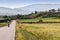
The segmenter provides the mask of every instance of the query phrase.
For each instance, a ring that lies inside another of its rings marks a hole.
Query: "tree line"
[[[39,17],[45,18],[48,17],[55,17],[60,18],[60,9],[58,7],[58,9],[59,10],[51,9],[47,11],[39,11],[41,12],[36,11],[31,13],[27,15],[23,15],[19,14],[12,16],[6,16],[6,15],[1,17],[12,20],[15,19],[31,19]]]

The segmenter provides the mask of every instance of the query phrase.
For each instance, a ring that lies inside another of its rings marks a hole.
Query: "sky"
[[[28,5],[37,4],[60,4],[60,0],[0,0],[0,7],[4,7],[13,8],[23,7]]]

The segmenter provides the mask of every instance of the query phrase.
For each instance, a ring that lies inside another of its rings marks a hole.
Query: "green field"
[[[51,17],[47,18],[43,18],[37,17],[39,18],[31,19],[21,19],[17,21],[20,22],[38,22],[41,18],[43,21],[44,22],[60,22],[60,19],[59,18]]]
[[[0,23],[0,27],[7,26],[8,23]]]
[[[44,21],[42,22],[60,22],[60,19],[59,18],[51,17],[53,18],[49,17],[51,18],[42,18],[29,19],[23,19],[17,20],[16,31],[16,40],[60,40],[60,23],[39,23],[33,24],[35,23],[30,24],[26,23],[20,23],[23,22],[37,22],[41,19]]]
[[[60,40],[60,23],[50,23],[46,24],[48,23],[38,24],[23,24],[19,23],[19,25],[17,22],[16,31],[16,40]]]

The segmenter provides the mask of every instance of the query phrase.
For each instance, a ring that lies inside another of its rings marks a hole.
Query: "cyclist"
[[[10,24],[9,25],[9,20],[8,23],[8,28]]]

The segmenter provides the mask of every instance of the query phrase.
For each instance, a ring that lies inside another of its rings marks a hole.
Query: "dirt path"
[[[10,25],[10,27],[7,26],[5,27],[0,28],[0,40],[15,40],[14,36],[15,38],[15,31],[16,21],[14,19]]]

